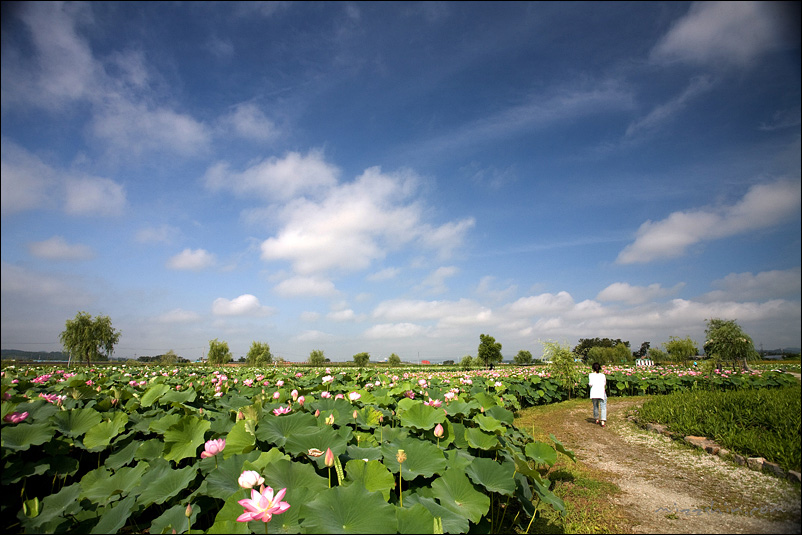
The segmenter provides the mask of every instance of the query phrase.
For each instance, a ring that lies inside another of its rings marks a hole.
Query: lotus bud
[[[324,459],[324,464],[329,468],[333,466],[334,464],[334,457],[333,453],[330,448],[327,448]]]
[[[355,410],[353,412],[353,418],[356,420],[358,416],[358,412],[359,411]]]
[[[442,425],[438,423],[435,427],[434,432],[435,437],[439,438],[443,436],[444,432],[443,426]]]
[[[190,518],[192,513],[192,509],[191,504],[188,504],[185,510],[185,517]]]
[[[334,418],[333,413],[326,417],[325,422],[328,425],[333,425],[334,421]]]
[[[315,411],[314,415],[315,417],[319,417],[320,413],[319,409]]]

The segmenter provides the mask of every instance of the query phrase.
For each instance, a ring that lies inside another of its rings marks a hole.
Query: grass
[[[541,516],[533,522],[529,533],[620,533],[629,532],[629,522],[619,507],[612,503],[610,497],[620,492],[619,487],[613,483],[610,475],[603,471],[586,465],[579,460],[575,463],[563,455],[559,455],[557,461],[546,476],[553,482],[553,491],[565,502],[566,514],[561,519],[557,512],[552,510],[544,510]],[[566,411],[580,406],[586,407],[587,399],[576,399],[571,401],[523,409],[515,421],[515,425],[533,436],[536,440],[551,443],[549,436],[557,426],[556,422],[563,418]],[[570,442],[563,441],[566,437],[558,437],[570,450]]]

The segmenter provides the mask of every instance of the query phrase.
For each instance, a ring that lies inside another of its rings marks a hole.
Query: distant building
[[[653,366],[654,364],[652,360],[646,358],[636,359],[636,366]]]

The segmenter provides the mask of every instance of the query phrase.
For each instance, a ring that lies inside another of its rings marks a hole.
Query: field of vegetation
[[[6,367],[2,373],[2,438],[3,530],[14,532],[171,533],[247,533],[276,532],[407,533],[526,532],[540,509],[562,513],[566,507],[545,475],[559,457],[571,461],[574,455],[554,436],[536,439],[513,425],[514,414],[522,408],[587,395],[587,370],[581,367],[568,376],[555,369],[540,367],[501,367],[496,370],[473,370],[279,367],[141,366],[112,365],[101,367]],[[650,368],[607,367],[609,396],[705,391],[759,392],[797,384],[792,375],[770,371],[718,372],[667,366]]]

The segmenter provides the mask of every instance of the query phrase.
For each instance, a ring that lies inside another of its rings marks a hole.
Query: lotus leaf
[[[543,442],[535,441],[526,445],[525,452],[528,458],[532,460],[538,465],[546,465],[550,467],[556,462],[557,456],[557,451],[549,445]]]
[[[490,497],[476,490],[473,484],[465,474],[452,470],[447,472],[432,483],[431,487],[434,495],[442,506],[456,513],[460,514],[474,523],[478,523],[489,510],[490,504]]]
[[[370,492],[381,492],[384,497],[385,501],[389,501],[390,495],[390,490],[395,487],[395,480],[392,473],[380,462],[376,460],[370,460],[367,462],[361,459],[354,459],[347,462],[345,467],[345,471],[347,475],[346,481],[364,486]]]
[[[441,518],[443,531],[445,533],[468,533],[470,524],[468,519],[459,513],[438,504],[434,498],[422,495],[423,493],[419,492],[408,497],[405,496],[405,509],[407,504],[414,505],[418,504],[423,506],[433,518]]]
[[[164,459],[168,460],[177,461],[189,457],[195,457],[198,453],[197,448],[205,443],[204,435],[210,426],[210,422],[206,420],[200,420],[194,416],[184,416],[164,434],[165,448]]]
[[[484,458],[477,458],[466,468],[465,472],[474,483],[481,485],[489,492],[496,492],[506,496],[511,496],[515,489],[515,482],[513,476],[515,472],[515,465],[511,462],[504,462],[500,463],[492,459]]]
[[[111,505],[99,510],[100,521],[97,524],[90,532],[99,534],[116,533],[123,527],[130,516],[136,501],[135,496],[129,496],[124,499]]]
[[[108,446],[111,440],[123,431],[128,421],[128,414],[123,412],[114,412],[109,420],[101,422],[88,431],[85,435],[83,442],[84,447],[90,451],[99,450]]]
[[[30,424],[23,423],[12,426],[4,426],[0,438],[3,447],[15,450],[26,450],[33,446],[38,446],[52,439],[53,435],[53,429],[51,425],[43,423]]]
[[[138,505],[146,507],[154,503],[160,504],[187,488],[197,475],[197,466],[189,466],[179,469],[173,469],[165,459],[157,458],[152,461],[141,479],[139,489],[140,493],[137,500]]]
[[[395,507],[385,502],[380,492],[370,492],[361,485],[352,484],[344,487],[336,487],[322,491],[312,502],[301,505],[303,520],[301,526],[306,531],[314,533],[398,533],[398,523],[395,512]]]
[[[424,430],[433,429],[437,424],[446,421],[446,414],[442,409],[438,409],[430,406],[424,405],[423,402],[416,402],[405,398],[409,401],[411,401],[415,404],[406,404],[409,408],[399,411],[399,418],[403,426]],[[399,410],[401,406],[401,403],[399,403]]]
[[[394,473],[398,472],[399,464],[395,456],[399,449],[403,449],[408,457],[401,465],[403,479],[409,481],[419,476],[428,477],[445,472],[446,461],[442,450],[430,442],[410,436],[392,443],[383,445],[381,449],[384,456],[384,464]]]

